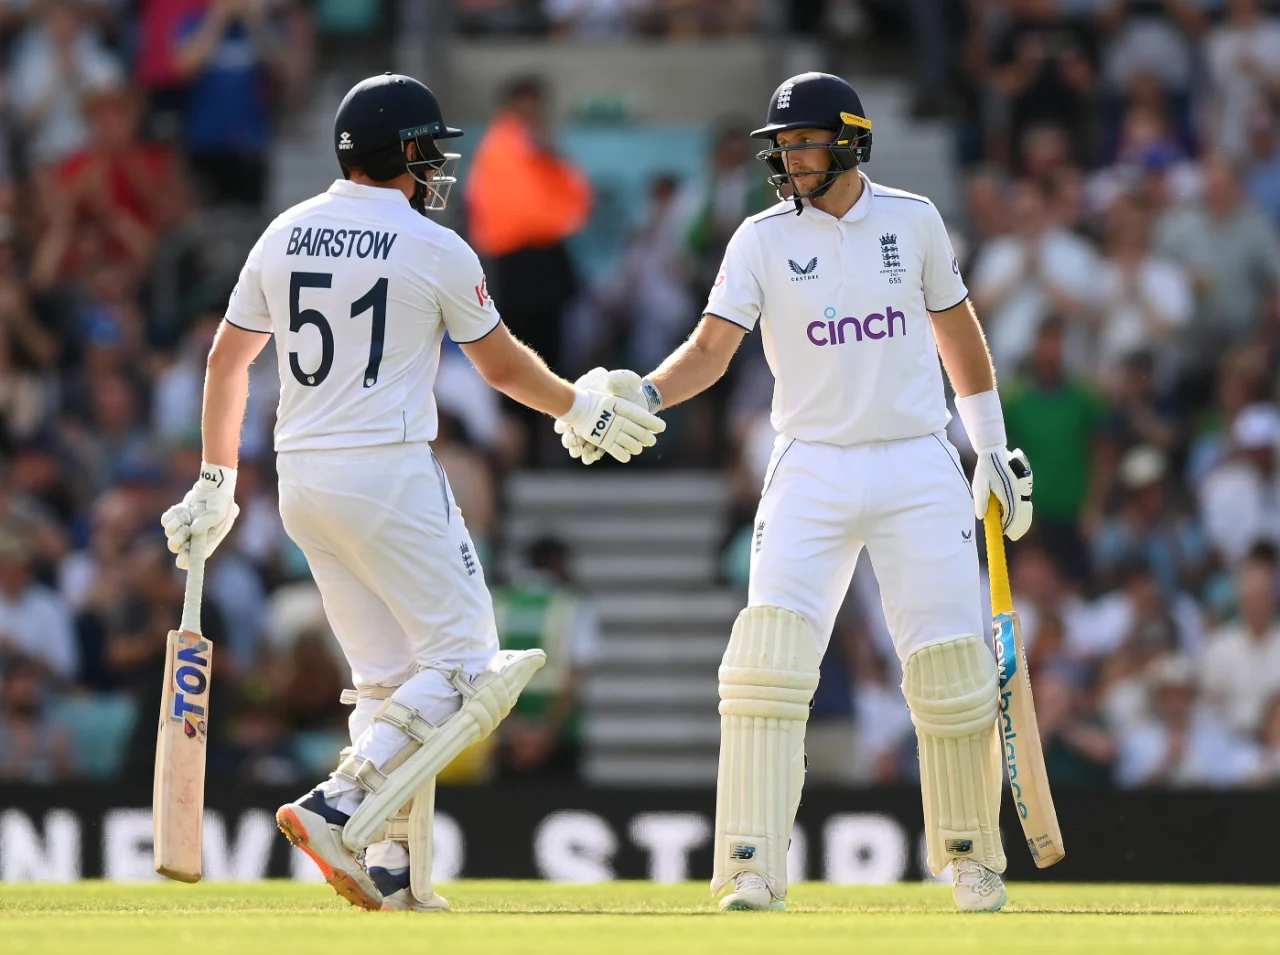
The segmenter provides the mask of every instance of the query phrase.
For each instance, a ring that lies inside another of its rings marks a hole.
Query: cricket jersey
[[[765,354],[775,378],[771,424],[785,438],[845,446],[910,438],[941,432],[948,422],[939,357],[929,315],[963,303],[968,294],[940,214],[928,198],[875,184],[859,171],[865,185],[861,197],[843,217],[836,218],[806,203],[801,214],[789,200],[745,220],[731,239],[704,312],[751,329],[760,322]]]
[[[274,444],[278,452],[351,448],[426,441],[436,438],[437,414],[433,389],[444,332],[462,344],[482,339],[500,323],[476,254],[457,234],[414,211],[401,191],[338,180],[324,193],[289,209],[273,221],[250,252],[226,313],[226,322],[247,330],[275,335],[281,385]]]

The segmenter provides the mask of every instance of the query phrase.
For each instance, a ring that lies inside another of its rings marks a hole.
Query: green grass
[[[379,953],[581,953],[615,955],[684,953],[814,955],[821,952],[950,955],[959,952],[1010,953],[1107,952],[1280,952],[1280,887],[1012,884],[1010,904],[998,915],[960,915],[952,910],[948,886],[911,884],[881,887],[837,887],[814,883],[792,887],[788,914],[717,913],[703,883],[674,885],[627,882],[580,886],[527,882],[466,881],[440,887],[455,908],[452,914],[427,916],[353,911],[322,885],[278,881],[252,884],[15,884],[0,886],[0,953],[102,953],[106,955],[260,955],[301,952],[328,955]]]

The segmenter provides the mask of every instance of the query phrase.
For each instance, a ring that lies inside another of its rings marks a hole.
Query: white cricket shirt
[[[859,171],[865,185],[861,197],[844,217],[838,219],[806,203],[802,215],[789,200],[747,219],[732,236],[705,311],[750,330],[760,320],[765,354],[775,379],[771,421],[776,431],[790,438],[843,446],[916,437],[944,430],[948,421],[940,362],[928,313],[948,310],[968,297],[941,215],[929,199],[872,183]]]
[[[460,344],[475,341],[490,333],[500,322],[476,254],[458,235],[414,211],[401,191],[338,180],[324,193],[289,209],[270,225],[250,252],[225,316],[237,328],[276,335],[281,385],[274,444],[278,452],[346,448],[432,440],[438,431],[433,389],[444,331]]]

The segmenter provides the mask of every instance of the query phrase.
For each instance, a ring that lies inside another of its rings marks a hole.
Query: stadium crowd
[[[922,111],[950,116],[965,178],[965,219],[949,223],[999,370],[1011,444],[1026,449],[1036,473],[1034,534],[1010,550],[1052,776],[1058,785],[1254,785],[1280,782],[1280,404],[1280,18],[1254,0],[918,0],[910,5],[920,62],[945,67],[941,95],[921,70]],[[127,19],[113,2],[6,4],[0,23],[5,81],[0,147],[0,780],[40,781],[149,772],[165,634],[178,618],[182,589],[155,516],[185,492],[198,465],[202,363],[244,252],[271,213],[264,206],[272,131],[303,98],[315,44],[311,9],[293,0],[145,2]],[[486,257],[498,307],[566,374],[600,363],[647,370],[692,328],[729,236],[744,216],[772,202],[742,120],[717,122],[700,177],[656,176],[619,269],[595,284],[575,276],[569,244],[590,213],[590,186],[555,144],[538,82],[514,81],[464,176],[461,227]],[[270,348],[255,368],[236,493],[243,513],[209,570],[204,626],[217,645],[211,769],[247,781],[291,783],[327,770],[347,731],[338,696],[347,679],[302,556],[283,533],[276,508],[270,438],[277,374]],[[868,564],[862,562],[826,662],[813,720],[852,728],[839,778],[888,784],[914,772],[914,742]],[[772,384],[757,335],[750,336],[723,386],[673,413],[660,447],[632,467],[723,467],[738,504],[723,556],[725,581],[744,586],[751,518],[773,437],[767,415]],[[569,466],[551,432],[503,406],[447,342],[437,389],[443,419],[436,447],[492,577],[502,475],[516,466]],[[578,605],[564,685],[529,708],[493,760],[502,773],[572,772],[578,715],[571,694],[595,650],[592,616]],[[546,3],[536,29],[587,37],[634,29],[634,11],[667,11],[643,29],[667,36],[744,30],[731,3],[683,28],[677,15],[713,4]],[[499,615],[574,601],[563,548],[541,541],[527,574],[500,592]],[[489,185],[523,175],[530,215],[494,219]],[[494,32],[517,4],[460,3],[460,28]],[[965,45],[929,57],[939,27],[964,21]],[[590,350],[562,354],[562,329],[593,327]]]

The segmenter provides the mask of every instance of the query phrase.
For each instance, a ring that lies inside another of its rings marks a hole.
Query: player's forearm
[[[203,460],[208,463],[234,469],[238,467],[238,452],[242,422],[246,411],[249,383],[248,367],[217,359],[216,351],[211,353],[206,375],[202,421]]]
[[[725,374],[733,355],[745,334],[744,330],[722,319],[705,315],[694,333],[647,377],[661,393],[664,408],[670,408],[694,397],[712,386]]]
[[[967,300],[954,308],[931,317],[940,356],[957,397],[963,397],[994,390],[997,384],[991,358],[982,330],[972,305]]]
[[[553,373],[537,353],[513,337],[509,337],[511,346],[498,362],[477,363],[477,368],[490,385],[521,404],[554,417],[561,417],[570,411],[576,396],[572,386]],[[495,335],[504,331],[500,328]]]

